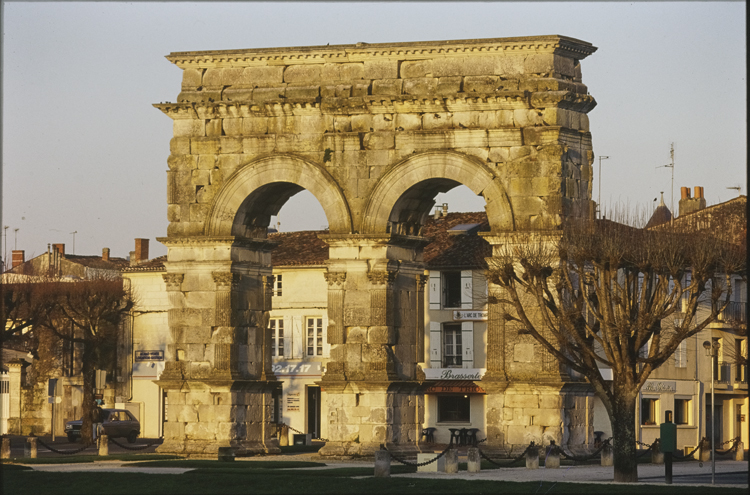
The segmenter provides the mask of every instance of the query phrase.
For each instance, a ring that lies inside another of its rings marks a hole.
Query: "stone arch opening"
[[[363,221],[363,234],[388,233],[406,235],[419,235],[425,220],[435,202],[436,195],[445,192],[463,184],[476,194],[484,197],[492,231],[510,231],[515,229],[513,213],[507,194],[500,178],[478,159],[461,153],[448,151],[438,151],[416,154],[393,166],[381,179],[369,199]]]
[[[306,189],[318,200],[326,215],[331,233],[347,234],[352,232],[352,224],[350,211],[343,193],[338,185],[326,170],[312,162],[296,156],[280,156],[276,155],[251,161],[235,172],[217,195],[206,223],[205,234],[209,236],[232,236],[244,238],[265,238],[270,220],[292,196]]]

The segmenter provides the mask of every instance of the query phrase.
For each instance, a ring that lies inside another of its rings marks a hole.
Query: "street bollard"
[[[234,448],[230,447],[218,447],[217,457],[218,461],[227,462],[231,462],[235,460]]]
[[[458,473],[458,453],[456,449],[451,449],[446,452],[445,456],[445,473]]]
[[[545,468],[550,468],[554,469],[560,467],[560,455],[559,450],[553,440],[551,443],[546,449],[545,460]]]
[[[467,451],[467,471],[471,473],[477,473],[481,471],[481,459],[478,447],[470,447]]]
[[[386,450],[376,450],[375,454],[374,477],[390,477],[390,462],[391,464],[390,453]]]
[[[701,441],[699,451],[699,462],[706,462],[710,461],[711,457],[711,448],[710,441],[704,437]]]
[[[537,447],[532,443],[530,447],[526,453],[526,469],[539,469],[539,451]]]
[[[601,466],[613,466],[613,447],[608,443],[602,448],[601,455]]]
[[[744,446],[743,442],[738,441],[737,443],[737,447],[735,453],[735,460],[738,461],[744,461]]]
[[[108,456],[108,435],[101,433],[98,438],[98,456]]]
[[[445,473],[458,473],[458,450],[454,449],[450,449],[443,457],[445,457]]]
[[[659,440],[656,440],[652,449],[651,454],[651,464],[664,464],[664,454],[661,450],[661,445]]]
[[[0,454],[0,458],[5,459],[9,459],[11,454],[10,436],[2,435],[2,444]]]
[[[24,450],[24,457],[33,458],[37,458],[37,439],[34,435],[27,438]]]

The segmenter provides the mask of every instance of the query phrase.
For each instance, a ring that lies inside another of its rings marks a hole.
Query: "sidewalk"
[[[580,465],[578,466],[562,466],[556,469],[528,469],[521,467],[492,469],[473,474],[463,470],[453,474],[429,472],[422,472],[390,475],[394,477],[433,478],[476,480],[491,480],[521,482],[538,482],[546,485],[557,482],[576,483],[592,483],[613,484],[614,468],[595,465]],[[748,488],[747,479],[748,465],[747,461],[720,460],[716,462],[716,485],[711,485],[711,462],[682,462],[673,464],[673,485],[708,486],[739,488]],[[35,470],[51,472],[135,472],[157,474],[181,474],[191,470],[187,468],[169,468],[129,467],[130,462],[106,460],[97,461],[90,463],[62,464],[39,464],[27,465]],[[326,466],[294,469],[332,469],[344,467],[374,467],[373,461],[361,460],[339,461],[328,461],[313,453],[300,453],[263,456],[238,457],[235,462],[276,461],[309,461],[326,463]],[[639,481],[637,485],[665,485],[664,465],[638,464]],[[466,456],[459,456],[459,463],[466,462]],[[721,483],[726,478],[731,476],[731,483]],[[392,461],[393,466],[399,465],[396,461]]]
[[[470,473],[466,471],[460,471],[454,474],[426,472],[391,475],[396,477],[435,478],[477,480],[496,480],[520,482],[538,481],[542,483],[567,482],[584,483],[613,483],[614,473],[614,468],[594,465],[583,465],[581,466],[562,466],[556,469],[547,469],[543,467],[536,469],[526,469],[525,467],[484,470],[478,473]],[[720,484],[710,485],[711,462],[703,463],[702,468],[697,462],[683,462],[673,464],[673,485],[679,485],[722,486],[736,488],[748,488],[747,479],[748,463],[744,461],[716,461],[716,467],[717,480],[720,474],[737,473],[743,473],[745,484]],[[639,484],[665,484],[665,470],[664,465],[638,464]],[[694,482],[692,478],[707,476],[707,481]]]

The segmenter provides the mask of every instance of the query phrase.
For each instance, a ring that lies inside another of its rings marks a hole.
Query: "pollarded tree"
[[[745,274],[745,257],[741,247],[722,241],[721,230],[699,235],[681,233],[665,228],[658,231],[647,231],[606,220],[569,222],[562,229],[531,237],[517,238],[492,259],[489,269],[489,280],[501,288],[501,295],[490,302],[503,305],[506,319],[517,321],[548,351],[562,363],[586,377],[608,412],[613,429],[615,481],[634,482],[638,480],[636,456],[636,403],[639,391],[653,370],[670,358],[682,341],[699,332],[718,317],[731,299],[731,274]],[[611,383],[602,376],[599,367],[612,369]]]

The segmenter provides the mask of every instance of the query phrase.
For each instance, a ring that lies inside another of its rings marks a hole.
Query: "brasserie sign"
[[[425,378],[428,380],[480,380],[485,373],[485,369],[455,368],[424,368]]]

